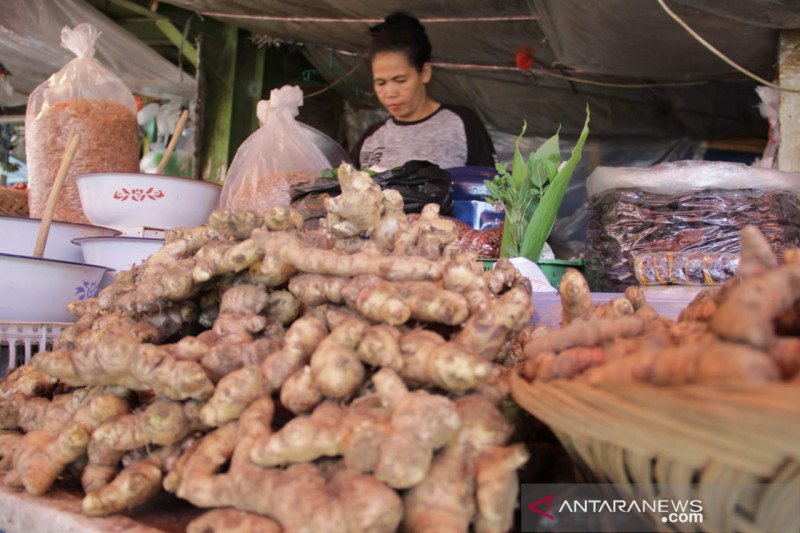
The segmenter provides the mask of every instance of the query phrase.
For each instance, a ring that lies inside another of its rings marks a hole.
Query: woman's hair
[[[400,52],[405,54],[408,60],[417,70],[421,71],[425,63],[430,61],[432,48],[425,29],[418,19],[405,13],[399,12],[387,16],[382,23],[372,26],[369,30],[372,36],[372,41],[368,49],[368,58],[372,58],[377,54],[383,52]]]

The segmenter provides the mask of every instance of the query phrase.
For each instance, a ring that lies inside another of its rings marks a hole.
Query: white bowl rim
[[[222,185],[201,179],[197,179],[159,174],[138,173],[126,172],[100,172],[98,173],[89,173],[79,174],[75,176],[76,183],[85,178],[112,176],[117,176],[134,177],[144,179],[152,178],[159,179],[165,179],[169,181],[176,181],[187,182],[210,186],[216,189],[221,189]]]
[[[85,266],[93,268],[100,268],[106,270],[114,270],[113,268],[99,265],[69,261],[46,258],[40,258],[29,256],[14,254],[0,252],[0,258],[5,257],[27,260],[38,261],[42,261],[52,263],[79,266]]]
[[[106,240],[116,242],[125,241],[148,242],[156,242],[165,243],[165,238],[143,237],[119,235],[119,236],[98,236],[76,237],[71,240],[72,244],[79,245],[83,242],[90,241],[104,241]]]
[[[68,222],[64,221],[54,220],[50,223],[53,225],[76,226],[90,228],[96,228],[109,231],[116,235],[120,235],[123,233],[116,229],[108,227],[89,224]],[[27,220],[41,223],[42,219],[21,216],[5,215],[0,215],[0,219],[23,220]]]

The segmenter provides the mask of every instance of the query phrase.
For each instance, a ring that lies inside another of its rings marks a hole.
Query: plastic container
[[[660,290],[660,287],[644,288],[646,300],[651,305],[662,315],[671,319],[677,319],[680,313],[703,287],[695,287],[683,286],[681,287],[669,287],[669,290]],[[561,302],[559,293],[533,293],[532,297],[534,308],[533,323],[541,323],[552,328],[560,328],[561,316]],[[601,303],[624,296],[624,293],[602,292],[591,292],[592,302],[596,304]]]
[[[453,180],[454,216],[455,218],[468,224],[475,229],[487,229],[501,224],[505,216],[504,212],[484,200],[489,195],[483,180],[490,180],[496,175],[496,170],[490,167],[472,166],[447,169]]]
[[[102,266],[0,253],[0,321],[9,322],[31,321],[36,322],[73,322],[77,319],[67,312],[67,304],[74,300],[85,300],[95,295],[107,267]]]
[[[112,237],[119,235],[119,231],[104,227],[53,221],[50,228],[43,258],[77,262],[83,262],[83,257],[79,248],[72,243],[73,239],[84,237]],[[0,253],[20,255],[30,255],[35,245],[42,220],[22,217],[9,217],[1,216],[0,221],[0,232],[3,236],[0,240]]]
[[[540,268],[552,286],[558,289],[561,279],[568,268],[573,268],[583,273],[584,268],[584,264],[583,260],[565,260],[554,259],[550,260],[541,260],[536,263]],[[493,268],[496,261],[495,259],[481,259],[485,270],[489,270]]]

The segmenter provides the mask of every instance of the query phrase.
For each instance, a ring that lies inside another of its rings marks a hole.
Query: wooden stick
[[[39,258],[43,256],[44,251],[52,222],[57,201],[61,190],[72,162],[77,150],[80,139],[80,135],[72,127],[68,139],[67,146],[50,193],[48,199],[40,226],[32,256]]]
[[[162,158],[156,170],[156,174],[162,174],[174,150],[175,146],[188,119],[188,110],[184,110],[181,115],[177,123],[174,131]]]

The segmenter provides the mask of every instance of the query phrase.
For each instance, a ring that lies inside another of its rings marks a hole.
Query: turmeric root
[[[386,189],[382,191],[383,196],[382,205],[382,212],[380,220],[377,226],[372,232],[371,239],[381,250],[388,252],[392,252],[394,248],[394,244],[396,237],[399,233],[407,224],[407,218],[404,212],[404,208],[402,195],[398,191],[391,189]]]
[[[439,216],[440,206],[436,204],[427,204],[423,208],[417,221],[406,230],[398,233],[395,240],[393,253],[397,255],[419,256],[431,259],[441,257],[445,248],[449,245],[456,242],[458,237],[458,230],[456,225],[453,221]]]
[[[718,305],[716,300],[718,289],[714,288],[708,288],[702,290],[696,294],[694,298],[687,307],[682,310],[677,321],[697,321],[708,322],[716,312]]]
[[[365,370],[355,351],[367,327],[363,321],[357,320],[348,320],[331,331],[330,335],[321,341],[311,356],[310,367],[314,384],[325,397],[342,399],[351,397],[360,387],[365,375]]]
[[[470,313],[468,301],[464,296],[456,292],[443,289],[433,282],[416,281],[418,282],[407,282],[399,284],[398,289],[404,301],[408,305],[410,316],[418,320],[449,325],[459,325],[467,319]]]
[[[724,342],[714,342],[710,344],[686,344],[668,348],[660,352],[641,352],[635,355],[611,361],[604,366],[592,368],[575,379],[595,384],[638,381],[651,383],[657,385],[674,385],[692,383],[739,381],[758,383],[773,381],[779,379],[779,369],[764,353],[744,345]]]
[[[771,270],[757,277],[745,279],[725,292],[724,296],[710,323],[711,329],[723,339],[738,342],[744,342],[761,349],[768,349],[775,341],[776,337],[774,332],[773,321],[782,311],[790,307],[800,296],[800,265],[788,265]]]
[[[375,276],[363,276],[355,279],[343,287],[341,293],[342,297],[349,307],[359,311],[363,316],[372,321],[381,322],[396,326],[403,324],[411,317],[411,310],[399,293],[395,285]]]
[[[587,282],[583,275],[576,269],[568,268],[565,272],[560,281],[559,290],[562,309],[562,315],[561,326],[565,327],[571,323],[574,319],[579,318],[585,320],[589,319],[592,315],[592,306],[590,290]]]
[[[364,233],[370,233],[378,227],[384,198],[380,188],[367,173],[358,171],[351,165],[344,163],[339,167],[338,178],[342,192],[341,196],[325,198],[325,207],[327,211],[326,227],[337,237],[354,237]]]
[[[495,300],[490,308],[476,313],[469,318],[460,332],[455,335],[453,342],[489,361],[494,360],[512,333],[517,332],[530,323],[533,313],[530,291],[520,287],[514,287]]]
[[[396,530],[402,517],[402,503],[396,493],[370,476],[355,473],[346,469],[336,471],[329,481],[316,466],[309,464],[297,464],[284,469],[263,469],[247,461],[232,461],[230,470],[222,475],[215,472],[231,457],[239,453],[238,447],[243,445],[247,448],[250,437],[238,442],[240,422],[231,422],[219,428],[207,436],[190,456],[177,495],[200,507],[234,507],[242,511],[265,515],[277,521],[286,532],[315,531],[341,532],[358,531],[392,532]],[[260,409],[264,404],[255,402],[241,417],[248,418],[250,409]],[[305,508],[296,505],[301,500],[313,501],[316,505]],[[260,436],[267,437],[269,425],[268,420],[256,425],[267,431]]]
[[[280,391],[280,401],[290,412],[297,414],[308,413],[325,399],[314,383],[310,366],[305,366],[287,378]]]
[[[403,360],[399,344],[400,335],[400,331],[396,328],[383,324],[377,324],[366,329],[359,343],[357,350],[357,355],[363,362],[375,367],[389,367],[398,372],[403,367]]]
[[[473,388],[488,379],[492,373],[493,364],[473,353],[469,349],[454,342],[447,342],[439,335],[433,332],[424,330],[414,330],[400,337],[400,346],[403,362],[400,373],[404,379],[417,386],[429,386],[434,385],[449,391],[462,392]]]
[[[186,528],[186,533],[282,533],[283,530],[280,525],[270,518],[253,513],[241,511],[234,508],[223,508],[210,511],[191,521]]]
[[[432,459],[433,451],[444,445],[453,433],[461,427],[461,421],[451,401],[442,396],[428,394],[424,391],[409,392],[398,375],[390,369],[384,368],[374,375],[372,379],[377,393],[392,412],[390,425],[392,430],[383,443],[374,470],[376,479],[396,488],[407,488],[415,485],[424,478]]]
[[[220,234],[234,239],[241,240],[248,238],[254,229],[261,226],[264,222],[263,217],[252,211],[242,210],[216,210],[210,214],[208,221],[208,226]]]
[[[777,258],[773,252],[768,241],[760,231],[754,226],[750,225],[746,225],[739,233],[741,248],[741,253],[737,275],[742,278],[750,278],[755,277],[777,267],[778,263]]]
[[[15,369],[0,383],[0,400],[4,400],[14,396],[20,395],[26,398],[31,398],[46,395],[55,387],[57,380],[37,370],[33,367],[29,365],[25,365]]]
[[[268,268],[283,269],[288,265],[302,272],[346,277],[351,276],[370,275],[393,281],[435,280],[440,279],[442,274],[442,266],[437,262],[423,257],[407,256],[402,262],[391,256],[374,256],[365,253],[343,254],[335,251],[315,249],[303,244],[299,237],[290,233],[280,232],[271,233],[256,229],[251,237],[265,252],[265,270],[267,266],[266,258],[272,257],[275,261]]]
[[[628,286],[625,291],[625,296],[631,303],[634,309],[634,310],[638,310],[647,303],[642,287],[638,286]]]
[[[58,431],[39,430],[27,434],[14,461],[14,468],[26,490],[32,494],[39,495],[47,491],[61,471],[71,462],[78,458],[86,449],[92,432],[105,421],[128,411],[128,404],[126,400],[114,394],[102,394],[87,398],[68,423]]]
[[[330,303],[341,304],[343,301],[342,294],[342,290],[349,280],[341,277],[327,276],[316,274],[299,274],[290,278],[289,285],[289,291],[299,300],[303,303],[309,306],[315,306],[330,302]]]
[[[86,494],[82,502],[82,512],[89,516],[105,516],[130,509],[147,502],[161,490],[161,484],[163,476],[162,466],[167,454],[176,453],[176,449],[172,447],[165,447],[126,467],[109,483],[94,491]]]
[[[29,400],[50,393],[58,381],[49,376],[36,370],[32,366],[26,365],[11,372],[0,385],[0,429],[12,429],[20,427],[20,411]]]
[[[192,278],[195,282],[200,283],[205,282],[217,276],[235,271],[235,266],[229,259],[227,252],[236,245],[236,241],[226,241],[220,240],[209,242],[199,250],[195,256],[195,263],[192,272]]]
[[[545,335],[538,337],[527,344],[524,351],[527,358],[534,357],[537,353],[549,351],[558,352],[573,347],[589,347],[599,345],[618,337],[630,337],[640,334],[644,328],[644,322],[636,317],[621,317],[623,318],[609,319],[575,320],[567,327],[552,331]]]
[[[618,297],[597,306],[593,309],[593,316],[600,319],[605,318],[619,318],[625,316],[632,316],[634,313],[634,308],[632,303],[625,297]]]
[[[322,456],[345,456],[345,463],[365,472],[373,471],[376,478],[395,488],[404,488],[412,486],[424,477],[435,450],[443,445],[460,424],[454,407],[450,401],[443,397],[431,395],[423,391],[409,392],[395,373],[387,368],[372,376],[378,395],[382,397],[389,410],[366,402],[356,402],[347,409],[331,403],[321,404],[310,417],[298,417],[287,423],[280,431],[256,444],[251,454],[252,461],[265,467],[295,462],[311,461]]]
[[[354,432],[362,426],[388,426],[388,416],[382,417],[375,410],[362,408],[358,402],[347,408],[334,403],[326,402],[318,406],[310,416],[300,416],[291,420],[277,432],[269,436],[266,440],[256,443],[251,455],[253,462],[265,467],[312,461],[321,457],[333,457],[346,454]],[[383,435],[379,435],[374,444],[378,447]]]
[[[529,380],[548,381],[556,379],[569,379],[592,367],[601,365],[606,362],[606,349],[602,347],[579,347],[569,348],[556,355],[549,352],[541,352],[525,362],[524,373]]]
[[[519,486],[517,470],[528,461],[529,455],[524,445],[518,444],[510,447],[489,446],[480,453],[475,461],[477,515],[475,521],[475,533],[500,533],[510,531],[513,525],[514,511],[517,505]]]
[[[98,490],[108,483],[116,472],[118,464],[124,452],[152,445],[166,446],[176,444],[193,430],[201,427],[198,420],[198,405],[191,403],[184,404],[160,398],[141,411],[118,417],[101,425],[95,429],[88,444],[87,452],[89,460],[82,477],[82,484],[85,492],[90,493]]]
[[[476,516],[476,459],[482,451],[493,446],[504,445],[514,429],[490,400],[474,395],[460,398],[456,401],[459,417],[464,422],[457,435],[449,440],[447,444],[437,455],[424,479],[405,494],[405,526],[412,531],[467,531],[471,522]],[[477,516],[481,523],[489,523],[487,519],[501,522],[513,521],[513,504],[509,505],[495,494],[490,494],[491,483],[488,473],[483,471],[483,496],[478,502],[484,501],[484,507]],[[525,453],[523,463],[528,457]]]
[[[783,379],[790,380],[795,376],[800,374],[800,338],[792,337],[781,337],[773,344],[768,353],[769,357],[773,360],[779,369]]]

